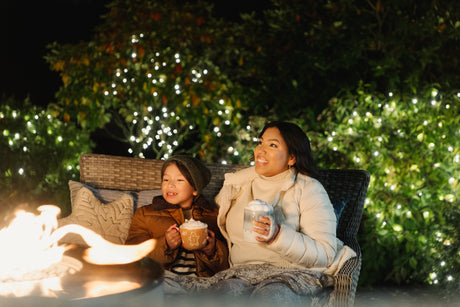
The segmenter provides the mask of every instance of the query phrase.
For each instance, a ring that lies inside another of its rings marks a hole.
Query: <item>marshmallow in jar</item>
[[[244,210],[244,240],[248,242],[255,243],[261,243],[256,240],[256,236],[258,236],[266,239],[270,238],[273,234],[273,227],[274,223],[273,214],[273,207],[268,203],[260,199],[256,199],[248,203]],[[253,221],[259,221],[259,217],[268,217],[271,221],[271,226],[270,231],[268,236],[263,236],[257,233],[252,230],[253,228],[257,228],[253,223]]]

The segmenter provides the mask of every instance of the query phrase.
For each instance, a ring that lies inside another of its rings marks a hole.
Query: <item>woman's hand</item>
[[[178,229],[177,224],[174,224],[169,227],[166,232],[165,235],[166,242],[169,248],[169,249],[174,250],[178,248],[181,244],[182,242],[179,230]]]
[[[257,236],[256,235],[256,239],[258,242],[265,243],[269,244],[274,241],[279,232],[279,228],[280,229],[279,225],[275,223],[272,227],[274,227],[273,234],[270,238],[265,238],[270,235],[271,222],[270,218],[266,217],[259,217],[259,221],[253,221],[253,225],[257,227],[252,228],[252,231],[261,235],[265,237]]]
[[[214,232],[208,229],[207,244],[201,251],[207,255],[209,259],[210,258],[213,257],[216,251],[216,245],[215,236]]]

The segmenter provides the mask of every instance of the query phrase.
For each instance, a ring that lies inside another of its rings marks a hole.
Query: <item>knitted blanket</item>
[[[290,306],[298,305],[323,306],[329,305],[329,297],[333,289],[333,276],[306,269],[295,269],[278,267],[267,264],[253,264],[236,266],[220,272],[211,277],[204,277],[182,276],[166,271],[164,279],[164,286],[165,298],[176,298],[181,297],[205,299],[209,303],[209,298],[218,298],[219,302],[226,299],[232,300],[237,297],[239,305],[242,299],[262,301],[268,302],[275,306],[286,305],[288,302]]]

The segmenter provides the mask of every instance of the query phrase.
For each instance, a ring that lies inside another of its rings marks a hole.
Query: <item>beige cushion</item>
[[[134,205],[134,211],[143,206],[151,204],[153,197],[157,196],[162,194],[161,189],[143,190],[137,191],[125,190],[103,189],[99,188],[95,188],[91,186],[77,181],[69,180],[68,184],[70,192],[71,203],[73,204],[76,193],[83,187],[87,188],[101,201],[105,203],[111,202],[119,198],[124,194],[129,194],[133,197]]]
[[[94,231],[107,240],[119,244],[124,244],[127,236],[134,210],[134,204],[132,196],[128,194],[123,194],[117,199],[109,203],[105,204],[98,199],[87,187],[81,187],[75,194],[71,201],[72,213],[68,216],[58,220],[59,227],[69,224],[78,224]],[[80,235],[69,233],[60,240],[60,243],[72,243],[86,245]]]
[[[69,180],[68,184],[70,192],[71,204],[73,203],[77,193],[82,187],[89,189],[98,199],[104,203],[108,203],[118,199],[125,194],[130,194],[134,199],[135,192],[127,190],[121,190],[105,189],[95,188],[91,186],[77,181]],[[134,201],[135,203],[135,198]]]

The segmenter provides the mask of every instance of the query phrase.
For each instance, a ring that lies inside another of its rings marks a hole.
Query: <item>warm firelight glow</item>
[[[39,215],[35,215],[29,212],[18,211],[14,220],[6,227],[0,230],[0,245],[2,249],[0,256],[0,295],[20,297],[29,295],[37,288],[37,282],[43,296],[55,296],[56,292],[62,290],[61,279],[65,274],[72,274],[80,270],[83,266],[81,262],[64,254],[69,245],[59,245],[58,241],[68,233],[75,233],[80,235],[89,246],[84,252],[83,259],[89,263],[100,265],[119,264],[125,264],[137,261],[146,256],[154,248],[156,241],[152,239],[136,245],[120,245],[109,242],[93,231],[79,225],[73,224],[57,228],[57,217],[60,213],[60,209],[52,204],[38,207]],[[86,286],[85,288],[102,293],[113,292],[114,288],[132,289],[139,287],[139,283],[125,282],[114,284],[111,290]],[[88,292],[87,297],[92,296]]]
[[[18,211],[14,220],[5,228],[0,231],[0,244],[2,248],[0,255],[0,281],[5,280],[25,280],[30,279],[27,275],[35,271],[40,271],[49,267],[53,264],[60,262],[65,250],[65,246],[58,246],[56,241],[51,242],[51,234],[57,226],[57,216],[60,212],[59,208],[54,206],[46,205],[38,208],[41,213],[38,217],[31,213],[23,211]]]
[[[140,287],[140,283],[129,281],[115,281],[111,282],[105,281],[89,281],[84,286],[86,289],[86,297],[90,298],[93,297],[97,297],[128,291],[136,289]]]

